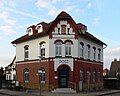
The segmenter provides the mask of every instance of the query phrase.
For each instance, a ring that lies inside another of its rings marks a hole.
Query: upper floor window
[[[56,41],[55,48],[56,56],[62,56],[62,42],[58,41],[57,43]]]
[[[67,28],[67,34],[70,34],[70,28]]]
[[[88,59],[90,59],[90,45],[87,45],[87,51]]]
[[[40,45],[40,56],[45,57],[45,42],[41,42]]]
[[[101,59],[101,49],[98,49],[98,61],[102,60]]]
[[[62,34],[66,34],[66,25],[61,25],[61,30]]]
[[[84,56],[84,43],[80,42],[80,57],[83,58]]]
[[[27,83],[29,82],[29,70],[28,69],[24,69],[24,74],[23,72],[24,76],[23,74],[24,78],[23,76],[24,79],[24,82]]]
[[[58,28],[58,34],[60,34],[60,28]]]
[[[27,60],[29,59],[29,46],[27,44],[24,48],[24,59]]]
[[[66,42],[65,45],[65,56],[71,56],[71,42]]]
[[[96,49],[97,48],[93,47],[93,59],[96,60]]]
[[[43,67],[38,70],[39,76],[39,80],[42,82],[40,83],[45,83],[45,69]]]

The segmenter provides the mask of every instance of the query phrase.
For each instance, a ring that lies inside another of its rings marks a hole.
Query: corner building
[[[81,23],[76,23],[71,16],[67,13],[63,11],[51,22],[49,23],[42,22],[35,25],[33,25],[27,28],[27,34],[11,42],[16,45],[16,80],[18,80],[22,86],[29,88],[39,88],[39,82],[41,82],[42,86],[42,90],[52,90],[56,88],[65,88],[70,87],[75,89],[76,90],[84,91],[91,90],[96,90],[102,88],[103,84],[103,75],[102,77],[103,71],[103,47],[107,45],[92,35],[88,32],[87,31],[87,26]],[[38,57],[39,55],[40,59]]]

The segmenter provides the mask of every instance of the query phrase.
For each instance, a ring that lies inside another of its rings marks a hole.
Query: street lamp
[[[39,80],[39,84],[40,90],[39,88],[40,96],[42,96],[41,93],[41,74],[39,73],[41,73],[39,69],[38,72]],[[39,58],[39,63],[41,61],[43,57],[42,56],[38,56]]]

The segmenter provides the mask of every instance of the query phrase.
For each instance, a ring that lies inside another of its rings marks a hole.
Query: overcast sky
[[[112,60],[115,58],[119,59],[120,57],[120,34],[119,30],[120,26],[120,8],[119,3],[120,5],[120,0],[0,0],[0,46],[1,44],[0,53],[0,67],[2,66],[4,67],[11,63],[15,55],[15,47],[10,42],[21,36],[26,34],[26,29],[31,25],[36,24],[43,21],[48,22],[49,22],[55,19],[55,18],[61,11],[65,11],[69,13],[78,24],[80,22],[84,24],[88,27],[88,32],[89,32],[101,40],[108,45],[106,49],[104,49],[104,68],[109,68]]]

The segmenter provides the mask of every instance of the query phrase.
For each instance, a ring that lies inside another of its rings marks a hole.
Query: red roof
[[[57,20],[62,19],[67,19],[72,20],[70,21],[74,24],[73,25],[78,32],[80,32],[78,31],[84,27],[86,27],[84,24],[80,23],[76,24],[76,23],[69,14],[63,11],[55,18],[55,20],[49,23],[43,22],[39,23],[35,26],[36,25],[33,25],[27,28],[32,28],[33,29],[33,33],[35,34],[29,36],[28,34],[25,35],[11,42],[12,44],[16,44],[22,42],[32,39],[44,36],[49,35],[49,32],[51,32],[51,28],[52,30],[54,24],[55,24]],[[107,45],[101,41],[89,33],[87,32],[84,33],[86,34],[80,34],[86,37],[99,43]],[[37,33],[36,26],[39,25],[40,23],[43,27],[43,32],[39,33]]]

